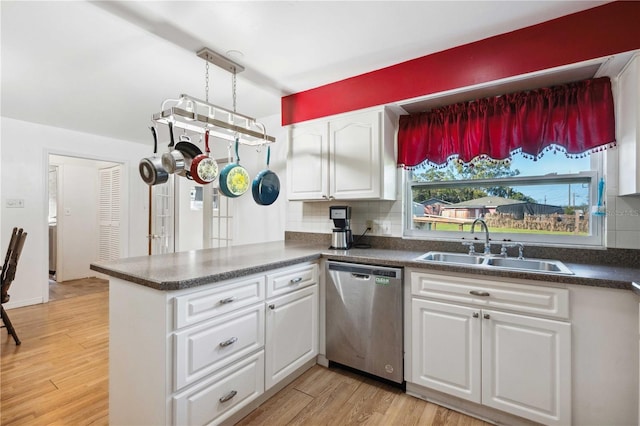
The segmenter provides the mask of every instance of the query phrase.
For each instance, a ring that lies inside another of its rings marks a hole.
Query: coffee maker
[[[334,223],[334,227],[332,235],[332,242],[331,249],[350,249],[353,242],[352,233],[350,226],[351,212],[351,207],[347,206],[330,206],[330,219],[332,219]]]

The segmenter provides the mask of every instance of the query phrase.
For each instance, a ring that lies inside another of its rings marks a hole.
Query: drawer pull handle
[[[475,296],[486,297],[490,296],[490,293],[485,291],[472,290],[468,293]]]
[[[300,283],[303,279],[302,277],[298,277],[290,280],[290,284],[296,284]]]
[[[479,313],[475,312],[472,314],[473,318],[477,318],[479,317]]]
[[[233,390],[232,391],[228,393],[220,398],[219,397],[219,402],[223,403],[228,401],[230,400],[237,395],[237,391]]]
[[[273,304],[272,304],[268,305],[268,306],[270,310],[274,310],[275,309],[275,305]]]
[[[236,300],[236,298],[232,296],[233,297],[224,298],[226,299],[222,299],[218,302],[221,304],[226,304],[231,303]]]
[[[219,343],[219,346],[222,347],[226,347],[231,345],[236,342],[237,342],[238,338],[237,337],[233,337],[225,341]]]
[[[490,319],[490,314],[484,314],[484,319]]]

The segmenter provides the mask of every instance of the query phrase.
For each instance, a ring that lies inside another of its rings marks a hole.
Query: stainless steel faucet
[[[491,253],[490,249],[489,234],[488,226],[484,220],[480,218],[477,218],[473,221],[471,229],[471,234],[473,234],[476,223],[480,222],[484,227],[485,233],[485,238],[484,254],[489,254]]]

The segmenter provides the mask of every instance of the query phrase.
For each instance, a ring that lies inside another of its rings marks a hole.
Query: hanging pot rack
[[[244,67],[217,53],[205,47],[199,50],[196,55],[206,61],[206,101],[182,93],[178,99],[167,99],[163,101],[160,112],[151,116],[154,122],[165,124],[171,123],[176,127],[204,134],[207,129],[211,135],[230,141],[237,141],[242,144],[255,146],[269,144],[275,142],[275,138],[266,134],[266,130],[263,124],[258,122],[253,118],[236,112],[236,74],[243,71]],[[228,109],[209,103],[209,64],[213,64],[233,74],[233,110]]]
[[[166,99],[162,104],[161,111],[153,115],[152,120],[157,123],[166,124],[172,122],[175,127],[203,134],[208,128],[211,135],[230,141],[235,141],[237,135],[240,144],[256,146],[269,144],[275,142],[275,138],[266,134],[265,126],[253,118],[204,101],[182,93],[178,99]]]

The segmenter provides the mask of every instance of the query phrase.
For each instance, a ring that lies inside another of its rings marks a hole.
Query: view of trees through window
[[[444,167],[422,167],[409,172],[412,197],[412,222],[409,229],[431,231],[469,231],[474,218],[484,218],[492,233],[569,235],[584,236],[590,235],[591,197],[592,175],[581,173],[590,171],[590,160],[588,156],[570,159],[563,155],[551,154],[535,161],[520,155],[515,156],[511,162],[497,162],[490,160],[480,160],[472,164],[462,164],[453,160]]]

